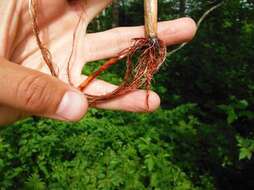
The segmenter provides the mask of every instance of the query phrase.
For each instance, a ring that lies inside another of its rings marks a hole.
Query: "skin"
[[[66,71],[67,67],[67,61],[71,51],[73,39],[73,32],[77,24],[81,11],[77,5],[71,5],[65,0],[39,0],[39,25],[42,31],[41,33],[42,41],[47,44],[51,52],[53,62],[59,75],[59,79],[49,76],[49,70],[42,60],[41,54],[36,43],[32,32],[30,16],[28,12],[28,1],[18,0],[14,1],[4,0],[0,0],[0,14],[7,14],[6,24],[0,24],[0,87],[5,90],[0,90],[0,125],[5,125],[16,121],[22,118],[30,115],[34,115],[67,121],[78,121],[83,117],[88,108],[86,97],[69,85]],[[87,0],[85,5],[82,24],[78,27],[74,51],[74,55],[71,61],[71,80],[76,87],[87,77],[80,74],[84,65],[88,62],[109,58],[115,56],[122,50],[130,46],[132,38],[144,37],[144,26],[115,28],[107,31],[87,34],[86,29],[91,20],[110,4],[112,0]],[[168,46],[188,41],[194,37],[196,30],[196,24],[191,18],[182,18],[175,20],[162,22],[158,24],[158,35]],[[142,90],[137,91],[110,101],[97,105],[96,108],[119,110],[134,112],[145,112],[147,108],[145,101],[146,96],[146,92]],[[80,104],[79,109],[73,111],[72,117],[63,117],[57,111],[64,95],[68,91],[72,91],[84,97]],[[110,92],[117,87],[102,80],[95,80],[85,91],[86,93],[100,95]],[[151,92],[149,103],[150,111],[156,110],[160,104],[160,98],[155,92]],[[12,8],[6,9],[5,4]],[[7,19],[9,14],[12,19]]]

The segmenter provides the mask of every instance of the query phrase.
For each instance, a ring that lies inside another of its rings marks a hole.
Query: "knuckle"
[[[46,76],[39,74],[35,74],[37,75],[32,75],[24,77],[24,79],[18,84],[17,89],[17,97],[23,105],[27,111],[34,113],[44,113],[47,109],[47,108],[50,98],[49,88]]]

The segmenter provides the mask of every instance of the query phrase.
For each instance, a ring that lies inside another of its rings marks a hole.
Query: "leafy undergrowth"
[[[48,120],[41,120],[37,121],[31,118],[0,130],[0,189],[87,189],[91,190],[96,189],[106,190],[121,189],[138,190],[147,189],[164,190],[173,189],[177,190],[200,189],[215,189],[213,179],[206,170],[201,167],[199,158],[201,153],[199,146],[200,137],[199,131],[202,126],[192,114],[195,109],[195,105],[187,104],[171,110],[161,110],[152,114],[137,114],[92,110],[80,123],[65,123]]]

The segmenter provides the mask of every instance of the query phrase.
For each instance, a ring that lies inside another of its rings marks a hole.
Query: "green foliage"
[[[0,189],[92,189],[123,189],[140,190],[145,189],[152,190],[223,189],[254,189],[253,177],[254,165],[254,127],[254,45],[254,3],[250,1],[226,0],[223,6],[211,14],[200,28],[195,39],[179,53],[167,58],[166,62],[156,75],[153,84],[153,89],[159,93],[162,99],[162,108],[154,114],[136,114],[95,110],[90,110],[85,119],[78,123],[64,123],[47,120],[37,120],[30,119],[5,128],[0,131]],[[211,1],[187,0],[185,12],[180,12],[179,1],[167,0],[160,0],[159,5],[159,20],[177,18],[181,15],[187,14],[197,20],[204,12],[212,6]],[[129,1],[119,0],[120,6],[120,25],[138,25],[143,24],[143,14],[142,1]],[[111,28],[112,22],[112,6],[88,26],[91,32],[100,31]],[[124,72],[122,63],[113,67],[108,71],[103,73],[100,78],[118,85]],[[84,73],[88,75],[101,65],[103,60],[84,67]]]
[[[33,174],[33,175],[29,177],[27,182],[25,182],[25,189],[30,190],[45,190],[46,188],[45,183],[41,181],[40,177],[36,174]]]
[[[187,152],[198,151],[197,147],[193,147],[194,143],[192,140],[198,139],[197,131],[199,130],[200,124],[192,114],[195,109],[195,105],[187,104],[170,111],[159,111],[151,115],[147,114],[138,115],[125,113],[103,112],[95,110],[91,110],[86,118],[79,123],[72,124],[56,122],[49,120],[41,120],[35,123],[32,118],[9,127],[1,131],[1,144],[0,155],[1,161],[0,174],[0,186],[4,189],[12,189],[16,187],[23,189],[138,189],[177,189],[181,190],[196,189],[214,189],[211,177],[207,176],[206,170],[200,173],[196,171],[198,166],[194,160],[199,158]],[[194,178],[200,180],[193,181]]]
[[[253,137],[252,139],[243,138],[239,136],[237,138],[239,148],[240,146],[240,151],[239,158],[240,160],[244,159],[248,159],[250,160],[252,156],[252,155],[254,152],[254,141]]]
[[[234,96],[230,97],[230,104],[228,105],[220,105],[218,106],[221,110],[225,112],[227,116],[227,123],[230,125],[242,117],[246,117],[249,119],[254,119],[254,113],[250,111],[247,110],[247,109],[249,105],[247,101],[245,100],[237,100],[236,97],[232,97]]]

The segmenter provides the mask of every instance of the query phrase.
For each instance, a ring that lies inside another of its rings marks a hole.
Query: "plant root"
[[[29,13],[32,19],[32,27],[34,35],[36,39],[36,41],[41,52],[43,59],[47,65],[50,71],[52,76],[57,77],[58,75],[56,71],[56,70],[53,65],[52,58],[50,51],[47,48],[42,42],[40,38],[40,30],[38,22],[38,12],[37,8],[38,4],[37,0],[29,0]]]
[[[165,45],[162,41],[157,38],[135,38],[131,47],[124,50],[120,53],[118,57],[113,58],[108,61],[95,72],[86,79],[79,87],[80,90],[84,91],[89,84],[102,72],[108,69],[112,65],[116,64],[120,59],[126,58],[126,70],[123,82],[113,91],[105,95],[97,95],[85,94],[88,98],[90,105],[93,105],[107,101],[124,95],[140,88],[145,88],[147,92],[146,100],[146,104],[149,111],[149,91],[151,86],[151,82],[154,74],[158,71],[160,67],[166,59],[167,49]],[[137,61],[132,61],[136,58],[137,56]]]

